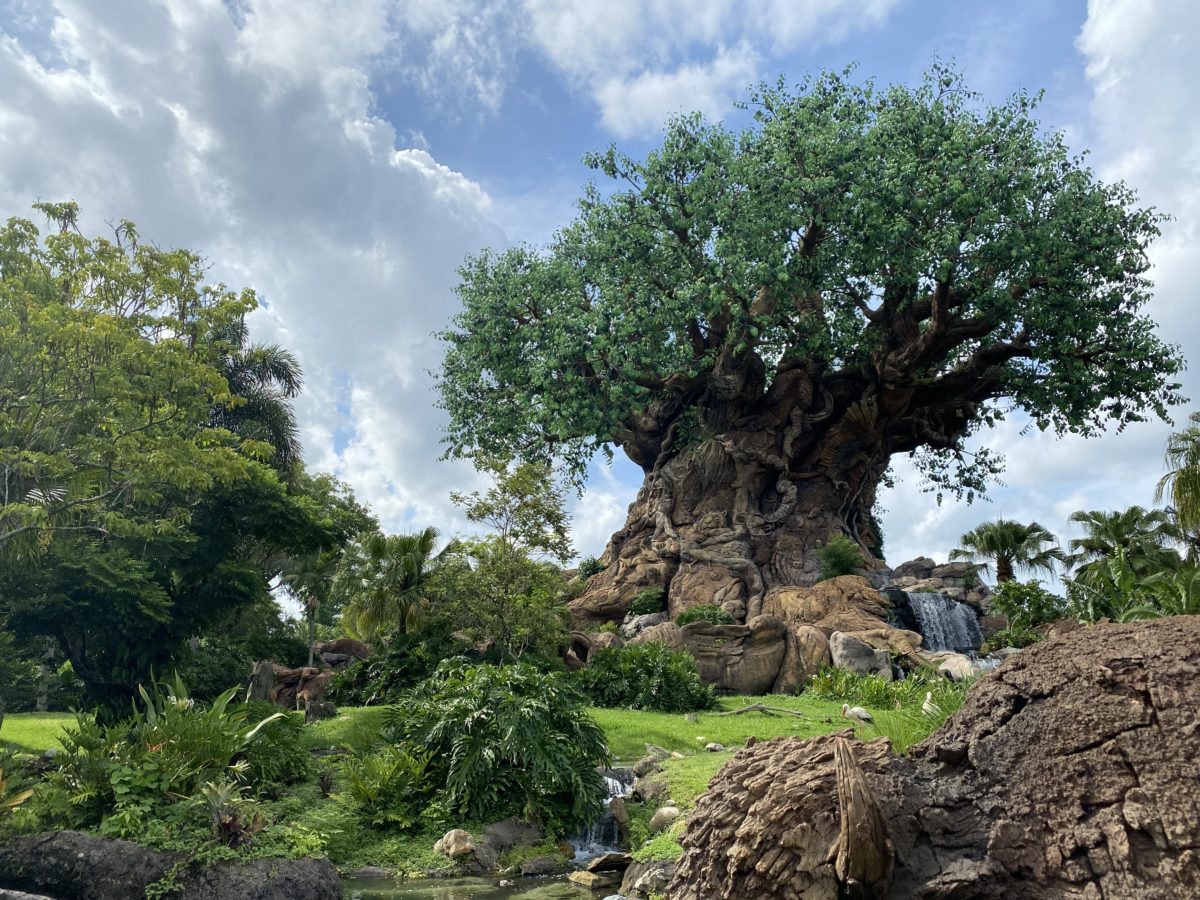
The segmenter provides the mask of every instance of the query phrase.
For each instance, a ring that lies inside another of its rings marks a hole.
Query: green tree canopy
[[[331,594],[342,606],[342,624],[353,634],[368,638],[378,633],[397,632],[403,634],[409,630],[427,604],[428,577],[441,563],[449,547],[437,550],[439,534],[436,528],[428,527],[413,534],[388,535],[375,532],[350,545],[338,565],[332,584]]]
[[[449,451],[558,456],[579,476],[595,449],[616,443],[648,471],[682,443],[735,428],[739,415],[760,415],[787,423],[793,411],[830,414],[871,400],[868,427],[879,429],[883,454],[924,450],[931,475],[951,456],[961,463],[953,483],[971,490],[992,463],[960,455],[966,435],[1013,409],[1026,411],[1038,427],[1085,434],[1139,420],[1177,401],[1179,353],[1159,340],[1141,310],[1149,296],[1147,248],[1162,217],[1139,206],[1124,184],[1106,184],[1032,118],[1037,99],[1020,93],[1001,105],[983,105],[954,71],[934,66],[920,86],[880,88],[828,72],[790,92],[781,85],[759,87],[751,96],[756,126],[739,133],[689,115],[670,122],[661,147],[640,162],[613,149],[587,157],[588,165],[618,183],[612,194],[589,186],[580,202],[580,214],[544,252],[526,246],[471,257],[460,271],[463,308],[446,334],[441,399],[450,414]]]
[[[141,241],[133,224],[123,220],[109,237],[86,238],[78,229],[78,208],[68,203],[37,205],[58,229],[43,237],[30,220],[12,218],[0,230],[0,553],[35,553],[45,548],[52,533],[66,529],[98,535],[156,537],[185,529],[196,493],[236,482],[275,450],[256,436],[212,426],[212,409],[236,410],[243,402],[226,381],[219,356],[220,336],[235,328],[255,305],[253,291],[236,292],[204,281],[205,268],[199,256],[184,250],[164,250]]]

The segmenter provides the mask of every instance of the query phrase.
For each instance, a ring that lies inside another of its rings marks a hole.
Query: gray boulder
[[[829,643],[831,659],[835,667],[865,675],[874,675],[887,680],[892,680],[890,654],[885,650],[877,650],[858,638],[843,632],[835,632],[830,636]]]
[[[620,636],[626,640],[630,640],[649,628],[669,622],[668,613],[664,612],[654,613],[631,617],[620,627]]]
[[[127,841],[103,838],[71,831],[63,831],[16,837],[0,845],[0,885],[12,890],[47,894],[59,900],[124,900],[144,896],[147,886],[166,877],[184,857],[182,853],[158,852]],[[342,882],[329,860],[264,858],[245,862],[223,862],[199,867],[184,866],[174,877],[181,889],[171,895],[174,900],[341,900]]]

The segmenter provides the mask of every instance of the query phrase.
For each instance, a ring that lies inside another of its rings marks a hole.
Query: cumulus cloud
[[[628,137],[656,132],[670,115],[683,111],[700,111],[714,118],[729,110],[732,101],[742,96],[747,85],[764,75],[761,64],[766,56],[842,39],[852,31],[880,24],[899,0],[809,0],[801,3],[778,0],[748,0],[740,4],[711,3],[704,0],[618,0],[600,4],[587,0],[524,0],[534,43],[563,76],[591,94],[600,109],[602,124],[618,136]]]
[[[308,385],[298,407],[309,462],[348,478],[391,526],[448,522],[447,493],[474,481],[470,467],[437,462],[442,415],[434,407],[428,368],[435,368],[441,349],[431,336],[454,309],[454,270],[466,252],[505,240],[492,220],[491,201],[479,184],[438,162],[425,148],[398,146],[396,128],[374,109],[370,86],[396,40],[387,3],[254,0],[228,6],[221,0],[176,0],[162,4],[57,0],[40,20],[43,30],[0,39],[0,202],[10,214],[23,214],[35,199],[75,198],[83,206],[88,229],[102,229],[104,220],[127,216],[157,243],[193,248],[212,260],[213,277],[258,289],[263,306],[252,323],[257,340],[277,340],[298,352]]]

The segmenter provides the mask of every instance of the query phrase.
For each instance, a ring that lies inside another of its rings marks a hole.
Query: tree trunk
[[[996,576],[998,585],[1014,580],[1014,575],[1013,564],[1011,559],[1005,556],[998,556],[996,564]]]
[[[590,579],[585,593],[570,604],[578,628],[622,617],[636,593],[649,587],[663,587],[671,617],[691,606],[716,603],[741,622],[760,614],[766,589],[781,585],[812,585],[820,576],[820,549],[833,535],[846,534],[863,550],[865,574],[879,566],[873,552],[880,545],[870,515],[888,457],[879,451],[880,435],[852,415],[846,415],[797,456],[781,452],[798,437],[801,427],[753,427],[711,438],[670,459],[657,458],[629,512],[625,526],[613,535],[602,559],[607,568]]]
[[[308,622],[308,667],[313,667],[315,655],[315,620],[316,610],[309,607],[307,616]]]

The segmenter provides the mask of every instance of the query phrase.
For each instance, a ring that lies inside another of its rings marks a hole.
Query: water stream
[[[969,605],[957,601],[941,593],[927,592],[907,592],[907,601],[918,630],[924,638],[923,648],[933,652],[948,651],[971,653],[978,650],[983,639],[977,614]]]
[[[343,881],[346,900],[592,900],[615,892],[615,888],[599,894],[569,882],[563,877],[498,877],[481,877],[417,879],[401,881],[386,877],[348,878]],[[620,852],[619,827],[611,811],[613,799],[629,797],[636,777],[630,769],[611,769],[603,773],[606,789],[605,809],[600,818],[570,841],[575,851],[572,864],[581,868],[591,859],[609,852]]]
[[[604,773],[607,794],[605,802],[605,809],[600,818],[581,833],[573,838],[571,842],[576,851],[572,861],[575,866],[582,866],[590,859],[610,852],[620,852],[619,827],[611,811],[612,801],[617,798],[626,798],[632,793],[635,777],[631,769],[611,769]]]
[[[568,882],[563,878],[501,878],[467,877],[467,878],[396,880],[389,878],[371,878],[345,879],[344,886],[346,900],[593,900],[598,896],[587,889]]]

